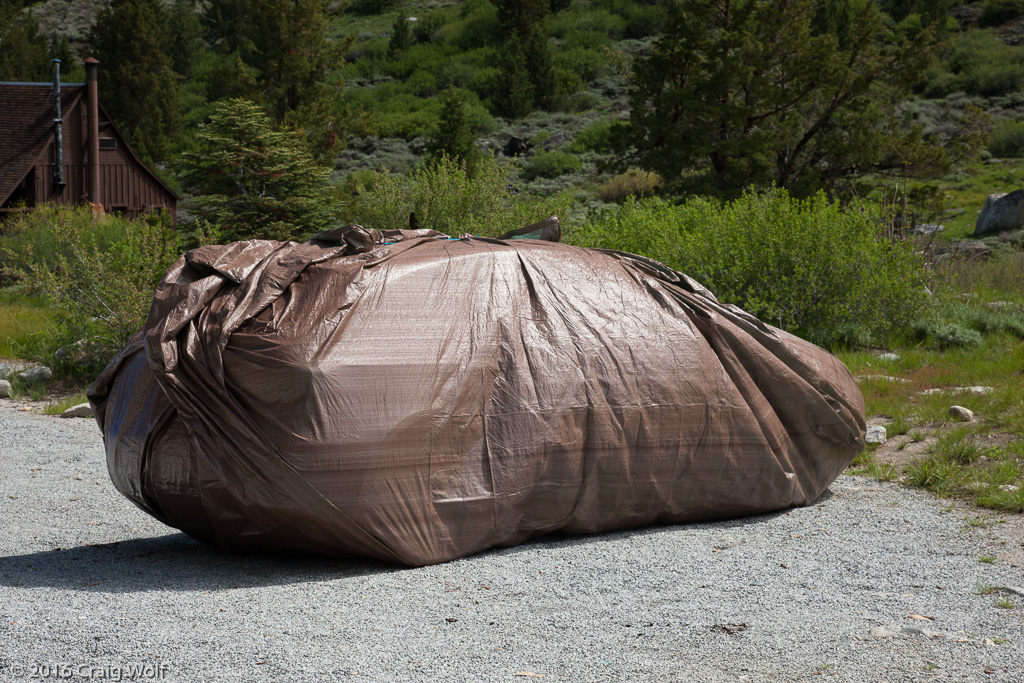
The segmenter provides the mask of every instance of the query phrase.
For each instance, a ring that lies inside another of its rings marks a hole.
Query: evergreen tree
[[[344,83],[340,75],[330,79],[329,72],[343,68],[342,56],[351,44],[351,38],[336,43],[328,42],[326,34],[327,16],[324,0],[207,0],[203,14],[208,39],[220,55],[222,66],[214,80],[218,92],[242,95],[265,104],[278,120],[301,130],[314,151],[328,161],[342,147],[350,129],[365,127],[365,117],[353,114],[343,103]]]
[[[169,54],[171,58],[174,71],[187,78],[191,76],[193,68],[199,55],[204,48],[203,41],[203,28],[198,13],[197,0],[174,0],[168,7],[168,30],[171,35]]]
[[[31,11],[22,11],[22,3],[11,0],[0,0],[0,81],[48,81],[52,76],[52,66],[47,48],[47,41],[39,32],[39,26]]]
[[[71,49],[68,41],[66,37],[58,33],[54,33],[51,37],[48,52],[51,59],[59,59],[61,63],[62,78],[67,81],[78,80],[72,76],[81,70],[84,80],[84,70]]]
[[[464,97],[461,92],[451,85],[440,95],[441,109],[438,129],[427,145],[428,159],[434,162],[440,161],[445,156],[463,165],[470,177],[474,176],[481,154],[476,145],[476,139],[472,132]]]
[[[261,100],[271,105],[278,119],[283,120],[287,112],[299,109],[306,99],[320,95],[318,86],[324,82],[328,68],[340,64],[340,52],[328,42],[326,36],[326,17],[323,0],[208,0],[204,10],[204,19],[209,40],[225,55],[235,55],[255,74],[256,88]]]
[[[534,90],[530,79],[525,55],[522,43],[517,33],[512,33],[506,44],[499,68],[500,100],[500,108],[504,116],[511,118],[521,118],[527,115],[532,109],[534,97]]]
[[[950,9],[962,3],[961,0],[881,0],[880,4],[882,9],[897,21],[901,21],[914,14],[918,15],[927,23],[939,22],[944,23]]]
[[[101,96],[104,106],[137,149],[146,149],[152,160],[158,161],[168,157],[171,141],[180,128],[179,79],[173,70],[170,56],[171,34],[166,30],[168,18],[160,0],[112,0],[109,5],[99,10],[88,40],[92,53],[100,62],[101,76]]]
[[[189,190],[198,195],[192,202],[195,210],[219,229],[223,237],[230,240],[256,238],[285,240],[309,235],[330,226],[333,218],[325,193],[330,170],[317,165],[309,153],[301,135],[290,129],[275,129],[272,122],[257,104],[239,99],[216,103],[209,122],[197,131],[197,150],[183,154],[182,177]]]
[[[403,13],[399,13],[393,24],[388,46],[388,58],[392,60],[396,59],[412,44],[412,33],[409,26],[408,18]]]
[[[528,36],[534,32],[548,15],[557,12],[570,6],[572,0],[494,0],[493,4],[497,7],[498,18],[504,30],[508,34],[516,33],[522,36]]]
[[[623,162],[637,161],[679,188],[735,196],[750,185],[786,187],[799,196],[833,186],[846,176],[916,162],[942,165],[934,150],[924,149],[918,133],[901,131],[896,113],[885,107],[934,57],[927,30],[913,39],[879,40],[885,33],[874,1],[857,6],[848,45],[843,49],[834,35],[813,31],[815,0],[680,0],[671,12],[663,34],[649,56],[637,62],[630,98],[630,119],[618,146]]]
[[[550,41],[540,30],[533,32],[527,43],[525,55],[528,73],[533,87],[534,106],[550,111],[555,109],[558,92],[558,82],[554,67],[553,50]]]

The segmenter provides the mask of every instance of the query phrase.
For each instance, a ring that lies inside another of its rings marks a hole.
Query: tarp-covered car
[[[192,536],[228,548],[314,551],[339,556],[366,556],[409,565],[429,565],[553,532],[586,533],[654,524],[733,517],[811,503],[864,447],[864,400],[845,366],[828,352],[725,304],[688,277],[641,257],[533,239],[452,238],[430,231],[375,231],[354,226],[325,233],[306,243],[251,241],[193,249],[173,266],[157,289],[148,324],[112,362],[89,392],[105,441],[109,471],[116,487],[140,508]]]

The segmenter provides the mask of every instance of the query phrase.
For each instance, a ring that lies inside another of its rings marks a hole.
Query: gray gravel
[[[543,677],[545,681],[804,680],[1023,680],[1024,596],[1011,589],[1023,585],[1021,538],[1006,531],[1020,522],[977,527],[978,514],[921,493],[863,478],[841,476],[817,503],[807,508],[740,520],[544,540],[419,570],[319,558],[223,554],[153,520],[122,498],[108,481],[99,431],[92,420],[65,420],[15,410],[18,403],[0,399],[0,680],[131,680],[206,681],[236,680],[515,681]]]

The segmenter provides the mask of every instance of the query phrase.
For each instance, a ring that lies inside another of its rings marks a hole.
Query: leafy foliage
[[[988,32],[973,29],[952,37],[942,53],[941,62],[930,67],[923,75],[918,88],[926,97],[940,97],[956,92],[962,92],[972,95],[994,96],[1019,91],[1024,84],[1024,58],[1019,47],[1009,45],[994,39]]]
[[[629,197],[640,197],[653,195],[662,184],[662,179],[656,173],[634,169],[630,169],[624,173],[617,174],[599,187],[597,193],[601,200],[607,202],[620,202]]]
[[[50,301],[56,310],[57,334],[48,342],[51,354],[59,346],[84,339],[97,355],[100,368],[145,322],[155,286],[168,267],[179,255],[175,232],[158,219],[129,220],[109,215],[98,225],[89,210],[44,205],[31,212],[21,213],[5,225],[6,234],[0,249],[4,274],[16,278],[20,291]]]
[[[445,156],[464,166],[469,175],[474,175],[481,154],[476,145],[476,139],[472,132],[464,95],[454,87],[450,87],[441,94],[441,109],[438,130],[428,143],[428,160],[439,162]]]
[[[523,178],[528,181],[539,177],[546,178],[554,178],[578,170],[582,167],[582,162],[575,154],[557,151],[540,151],[533,155],[527,163],[523,170]]]
[[[113,0],[110,4],[100,9],[89,37],[90,46],[99,60],[102,73],[102,100],[139,155],[158,161],[169,157],[172,139],[180,126],[179,80],[174,72],[171,58],[172,34],[165,29],[169,21],[167,11],[159,0]]]
[[[534,96],[534,88],[528,72],[526,56],[520,37],[517,33],[513,33],[507,41],[501,63],[500,72],[499,90],[502,94],[500,102],[501,112],[506,116],[512,118],[521,118],[527,115],[533,108]]]
[[[14,0],[0,0],[0,81],[46,81],[50,73],[49,57],[47,53],[47,40],[40,34],[38,23],[31,12],[22,12],[22,3]]]
[[[288,129],[275,129],[271,121],[256,104],[238,98],[215,105],[208,124],[201,126],[196,134],[197,150],[185,154],[182,160],[182,175],[189,188],[198,195],[192,203],[200,215],[218,228],[223,236],[229,240],[255,238],[286,240],[309,235],[329,226],[334,214],[326,199],[326,186],[329,170],[317,165],[309,154],[300,134]]]
[[[399,229],[408,227],[410,213],[414,212],[421,227],[437,230],[455,236],[466,233],[488,236],[497,236],[509,230],[533,223],[552,215],[565,219],[571,200],[565,197],[534,198],[512,190],[513,170],[490,157],[482,159],[474,175],[469,175],[463,164],[444,155],[436,163],[426,164],[404,178],[385,172],[375,173],[369,187],[361,186],[355,209],[356,220],[365,227],[380,229]]]
[[[567,238],[576,245],[618,249],[650,256],[694,277],[712,290],[723,302],[737,304],[765,321],[825,346],[879,342],[912,324],[926,305],[924,264],[910,244],[879,241],[874,221],[860,213],[843,211],[820,194],[804,200],[792,199],[785,190],[777,189],[761,194],[749,193],[723,206],[704,198],[693,198],[676,207],[659,199],[627,200],[622,206],[602,211]]]
[[[932,59],[930,32],[924,31],[913,39],[891,34],[884,42],[881,18],[873,1],[858,4],[844,46],[834,34],[814,32],[814,0],[737,0],[723,3],[706,0],[680,0],[671,10],[664,32],[649,55],[636,65],[628,132],[621,150],[627,163],[637,163],[660,174],[674,187],[734,196],[752,184],[765,188],[773,183],[803,196],[835,185],[841,178],[886,166],[904,167],[918,153],[933,162],[937,152],[921,150],[918,134],[900,132],[895,115],[884,106],[893,95],[882,91],[906,86]]]
[[[997,125],[991,133],[988,149],[992,154],[998,157],[1024,157],[1024,121],[1006,121]]]

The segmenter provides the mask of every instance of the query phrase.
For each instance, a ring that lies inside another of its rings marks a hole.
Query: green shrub
[[[43,347],[52,355],[59,347],[85,339],[100,368],[145,322],[155,286],[171,263],[179,257],[178,235],[162,221],[142,219],[132,220],[108,216],[101,222],[95,222],[89,209],[43,206],[29,213],[22,214],[6,225],[2,249],[6,273],[16,278],[18,291],[47,299],[56,311],[56,331]]]
[[[1006,23],[1014,20],[1024,15],[1024,0],[985,0],[982,13],[979,19],[980,26],[994,26]]]
[[[791,198],[783,189],[760,194],[748,193],[725,207],[699,197],[674,207],[659,199],[627,200],[622,206],[603,210],[566,238],[575,244],[624,250],[650,256],[699,280],[723,302],[736,304],[769,323],[823,345],[877,343],[906,328],[919,317],[926,304],[924,264],[911,245],[877,238],[875,221],[859,213],[843,211],[820,194],[803,201]]]
[[[558,50],[555,55],[554,62],[556,69],[575,74],[584,83],[589,83],[604,75],[608,67],[607,59],[598,49],[579,47]]]
[[[455,236],[466,233],[493,237],[553,215],[565,219],[572,201],[567,197],[534,198],[513,190],[514,169],[489,156],[478,162],[474,175],[470,177],[463,166],[448,157],[442,157],[437,163],[424,165],[408,176],[403,177],[384,172],[374,174],[371,187],[360,186],[354,209],[356,221],[369,228],[384,229],[408,228],[410,212],[415,212],[419,225]]]
[[[576,155],[570,153],[558,151],[540,151],[533,155],[527,163],[523,170],[523,178],[528,181],[541,177],[546,178],[555,178],[580,169],[583,164]]]
[[[942,97],[959,91],[972,95],[980,95],[990,97],[1010,95],[1019,91],[1024,82],[1024,55],[1019,48],[999,41],[988,32],[972,29],[952,38],[941,62],[929,68],[924,75],[924,82],[919,88],[926,97]]]
[[[927,340],[942,349],[974,347],[980,345],[982,338],[981,333],[963,325],[944,321],[928,321],[917,323],[914,328],[915,332],[920,340]]]
[[[988,150],[992,155],[999,157],[1024,157],[1024,121],[1003,121],[994,128],[991,134]]]
[[[635,169],[630,169],[625,173],[616,175],[599,187],[597,193],[598,197],[604,202],[620,202],[631,196],[639,197],[652,195],[662,184],[663,180],[657,173]]]
[[[582,153],[593,152],[605,154],[611,154],[614,150],[612,142],[614,132],[618,123],[613,120],[603,119],[589,125],[577,132],[572,141],[565,147],[566,151],[578,154]]]

